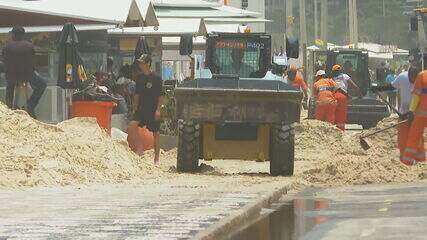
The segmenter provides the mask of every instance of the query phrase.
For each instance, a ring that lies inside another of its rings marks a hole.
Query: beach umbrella
[[[144,37],[140,37],[138,41],[134,52],[134,56],[135,60],[140,58],[142,54],[151,54],[149,49],[148,44]]]
[[[82,82],[87,79],[85,71],[83,66],[83,62],[78,52],[78,44],[79,42],[75,26],[71,23],[66,23],[63,28],[58,43],[57,50],[59,54],[58,77],[58,86],[59,86],[65,89],[80,89]]]

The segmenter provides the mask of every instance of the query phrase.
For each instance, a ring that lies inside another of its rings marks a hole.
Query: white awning
[[[150,36],[180,36],[185,34],[200,35],[206,35],[207,31],[203,19],[173,18],[159,18],[159,27],[138,27],[124,28],[122,29],[118,28],[108,31],[109,34],[116,35],[127,35]]]
[[[175,45],[179,45],[180,41],[180,37],[162,37],[162,45],[166,45],[168,46]],[[206,40],[204,36],[198,36],[193,38],[193,45],[204,45],[206,44]]]
[[[175,17],[184,18],[256,18],[262,15],[256,12],[247,11],[245,10],[227,6],[213,7],[184,7],[175,5],[167,7],[163,6],[159,6],[154,3],[157,17],[166,18],[177,18]]]
[[[215,32],[232,33],[244,32],[247,26],[243,26],[238,23],[242,21],[233,21],[229,23],[225,21],[214,21],[206,23],[204,19],[196,18],[158,18],[159,23],[159,27],[131,27],[119,28],[108,30],[109,34],[116,35],[127,35],[150,36],[156,35],[157,36],[180,36],[186,34],[191,34],[195,36],[203,36],[209,33]],[[241,20],[245,23],[245,18]]]
[[[345,47],[338,45],[337,45],[333,43],[327,43],[327,49],[330,50],[338,48],[345,48]],[[308,47],[307,46],[307,50],[317,50],[321,49],[321,48],[315,45],[313,45]]]
[[[207,17],[209,18],[204,18],[205,22],[216,22],[221,23],[219,22],[227,23],[225,22],[234,23],[262,23],[271,22],[271,20],[269,20],[261,18],[215,18]]]
[[[62,24],[57,26],[38,26],[24,27],[25,31],[28,33],[33,33],[52,32],[61,32],[63,28]],[[103,30],[114,29],[118,26],[110,24],[91,24],[85,25],[87,24],[83,25],[75,25],[77,31],[92,31]],[[13,29],[10,27],[6,28],[0,28],[0,34],[3,34],[8,33]]]
[[[43,0],[34,1],[13,0],[0,0],[0,9],[4,9],[36,13],[62,17],[73,18],[104,22],[115,23],[122,23],[126,22],[133,0],[110,1],[106,4],[105,0]]]
[[[368,50],[368,54],[369,58],[386,59],[393,59],[393,54],[391,53],[377,53],[369,51]]]
[[[183,8],[190,7],[196,8],[203,7],[218,7],[221,5],[217,2],[210,2],[203,0],[151,0],[155,6],[170,7],[179,7]]]
[[[241,24],[231,23],[218,23],[214,22],[216,23],[205,23],[208,34],[209,33],[217,32],[218,33],[244,33],[247,28],[247,26],[239,25]]]
[[[358,48],[367,50],[370,58],[385,59],[393,59],[393,55],[398,55],[403,54],[401,55],[409,54],[409,51],[397,48],[397,46],[391,45],[383,45],[375,43],[371,43],[361,42],[357,45]],[[354,46],[353,44],[351,44],[343,47],[347,48],[353,48]]]

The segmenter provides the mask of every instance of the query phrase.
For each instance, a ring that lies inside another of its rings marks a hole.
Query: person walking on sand
[[[336,63],[332,68],[332,76],[337,85],[338,89],[335,93],[334,97],[337,101],[337,104],[335,116],[335,122],[337,127],[343,131],[345,131],[345,125],[347,122],[348,98],[349,98],[348,92],[348,88],[351,87],[356,90],[359,96],[362,97],[361,89],[356,85],[353,81],[349,75],[345,74],[342,70],[342,66]]]
[[[286,71],[286,75],[284,78],[285,82],[286,82],[296,88],[302,90],[304,97],[302,103],[305,109],[307,108],[308,104],[308,88],[306,83],[304,80],[302,73],[300,73],[295,65],[290,65],[288,70]]]
[[[6,76],[6,105],[10,108],[14,108],[15,88],[18,86],[29,83],[34,78],[35,62],[35,50],[34,45],[25,39],[25,28],[18,26],[12,28],[10,33],[11,37],[11,41],[6,44],[2,51],[2,55],[4,59],[4,65]],[[32,107],[26,110],[34,117],[34,110],[36,103],[31,102],[29,105]]]
[[[406,119],[409,115],[411,102],[411,97],[417,75],[420,71],[419,69],[414,67],[410,67],[409,70],[398,75],[392,83],[388,83],[384,85],[371,87],[371,91],[376,92],[390,91],[397,90],[399,98],[398,100],[399,104],[398,109],[401,117],[400,117],[399,121]],[[408,163],[404,159],[404,154],[408,139],[411,124],[409,122],[405,122],[398,125],[398,147],[400,151],[400,158],[403,163]],[[421,155],[424,151],[424,143],[422,137],[418,143],[417,154]]]
[[[136,60],[140,70],[139,74],[136,77],[136,87],[132,112],[133,112],[133,120],[130,122],[128,130],[130,134],[137,138],[138,132],[138,128],[146,126],[148,130],[152,132],[154,137],[154,149],[155,151],[154,164],[159,165],[160,142],[159,144],[160,134],[159,132],[160,128],[160,112],[162,101],[162,97],[163,93],[162,88],[162,81],[158,75],[151,71],[151,64],[152,60],[150,55],[142,54],[140,58]],[[144,151],[140,145],[136,152],[138,155],[142,155]]]
[[[409,165],[414,165],[418,163],[426,163],[426,152],[424,148],[424,138],[423,133],[427,126],[427,71],[423,71],[417,75],[414,85],[409,111],[407,117],[410,123],[410,127],[407,140],[402,159],[401,160],[404,164]]]
[[[314,95],[316,99],[316,106],[315,117],[317,120],[324,121],[334,124],[335,122],[335,114],[337,102],[334,96],[334,93],[337,87],[337,85],[334,80],[326,77],[326,73],[323,69],[316,72],[316,77],[314,85]]]

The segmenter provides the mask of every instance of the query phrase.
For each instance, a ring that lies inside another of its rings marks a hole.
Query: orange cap
[[[341,65],[337,64],[336,64],[332,67],[332,71],[341,71],[342,69]]]

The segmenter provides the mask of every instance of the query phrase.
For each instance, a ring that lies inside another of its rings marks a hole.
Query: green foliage
[[[165,94],[163,98],[163,105],[161,109],[162,122],[160,132],[163,134],[167,135],[176,136],[177,134],[177,127],[176,110],[176,106],[173,89],[166,89]]]
[[[383,44],[399,45],[397,47],[408,49],[411,47],[411,35],[409,35],[409,17],[404,15],[405,0],[357,0],[358,14],[358,25],[359,41],[364,42],[373,42]],[[348,10],[348,0],[328,0],[328,41],[343,45],[349,43]],[[306,10],[308,42],[310,45],[315,43],[314,24],[314,1],[306,1]],[[294,11],[296,19],[299,19],[298,8],[298,1],[294,1]],[[318,15],[319,19],[319,35],[320,33],[320,3]],[[299,33],[299,26],[296,26],[295,33]]]

